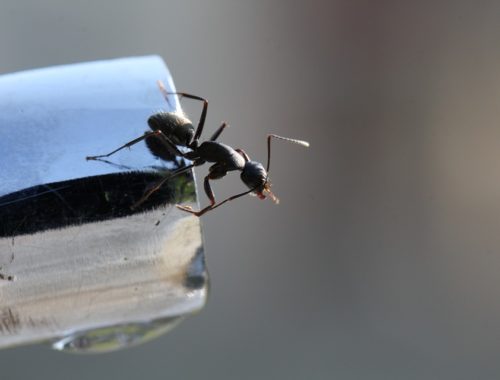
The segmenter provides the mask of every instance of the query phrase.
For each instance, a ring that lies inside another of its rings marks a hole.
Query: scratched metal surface
[[[151,154],[144,141],[122,151],[103,162],[85,160],[86,156],[109,152],[124,143],[143,134],[147,129],[147,117],[160,109],[171,110],[179,107],[178,99],[173,97],[167,104],[155,83],[161,79],[171,92],[175,89],[168,70],[160,57],[150,56],[64,66],[0,76],[0,151],[3,157],[0,163],[0,347],[58,338],[67,338],[57,348],[87,351],[113,349],[139,342],[158,326],[153,321],[168,321],[167,326],[204,306],[207,287],[199,220],[174,208],[175,203],[196,203],[194,177],[189,173],[169,181],[137,209],[130,208],[146,190],[182,162],[165,162]],[[140,333],[127,333],[134,324],[147,327]],[[108,328],[93,341],[89,331]]]

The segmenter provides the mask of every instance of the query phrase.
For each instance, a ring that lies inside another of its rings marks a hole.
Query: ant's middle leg
[[[229,126],[226,122],[223,122],[221,126],[216,130],[212,136],[211,135],[210,141],[216,141],[225,128]]]
[[[147,189],[141,198],[130,207],[133,211],[143,204],[153,193],[157,191],[162,187],[164,183],[178,175],[186,172],[192,169],[196,164],[192,164],[185,167],[179,169],[166,176],[157,182],[151,187]]]

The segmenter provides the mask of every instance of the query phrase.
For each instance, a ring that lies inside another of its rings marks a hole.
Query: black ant
[[[172,93],[167,91],[160,80],[157,85],[168,103],[170,101],[168,95],[176,95],[203,102],[203,107],[198,125],[196,130],[190,121],[180,112],[159,112],[149,117],[148,124],[152,131],[145,132],[143,136],[136,138],[107,154],[86,157],[87,160],[96,160],[108,157],[117,152],[150,137],[154,137],[158,139],[170,154],[190,160],[192,164],[179,168],[161,180],[152,188],[146,191],[140,200],[131,207],[136,208],[146,201],[151,194],[156,191],[168,180],[175,176],[208,162],[213,163],[209,169],[209,173],[204,179],[204,190],[211,204],[197,212],[189,206],[177,205],[178,209],[200,216],[207,212],[216,208],[227,202],[248,194],[255,194],[261,199],[265,199],[268,195],[275,203],[279,202],[278,198],[271,192],[268,174],[270,166],[271,139],[275,138],[308,147],[309,143],[307,142],[271,134],[267,136],[267,146],[268,156],[266,169],[260,162],[251,161],[248,155],[241,149],[236,149],[216,141],[222,132],[228,125],[224,122],[207,141],[199,142],[205,122],[208,106],[208,100],[197,96],[181,92]],[[249,189],[217,203],[209,181],[223,178],[229,171],[241,171],[241,179]],[[180,150],[177,145],[189,148],[191,150],[185,153]]]

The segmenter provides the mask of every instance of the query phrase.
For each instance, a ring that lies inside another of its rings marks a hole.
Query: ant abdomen
[[[183,116],[177,113],[165,112],[158,112],[148,118],[147,122],[151,130],[155,131],[159,130],[175,144],[182,146],[188,146],[193,138],[195,133],[195,130],[190,120]]]
[[[148,118],[147,123],[152,131],[160,131],[176,145],[184,146],[188,147],[194,136],[195,131],[190,121],[186,118],[176,113],[166,112],[158,112]],[[178,154],[162,141],[159,137],[153,135],[146,138],[146,144],[153,155],[167,161],[175,161]]]

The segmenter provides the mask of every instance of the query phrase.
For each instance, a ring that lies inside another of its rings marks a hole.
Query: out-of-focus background
[[[43,345],[0,351],[0,377],[7,379],[138,379],[192,378],[223,379],[491,379],[500,377],[500,20],[500,2],[465,2],[283,1],[88,1],[84,2],[0,0],[0,73],[73,62],[155,53],[164,57],[179,89],[209,98],[208,135],[225,119],[232,125],[221,137],[229,145],[242,147],[254,158],[266,161],[265,135],[270,132],[310,140],[310,150],[277,142],[273,148],[272,178],[280,206],[248,197],[203,216],[207,259],[211,278],[211,294],[207,308],[171,333],[147,345],[102,356],[75,356],[56,352]],[[219,199],[242,189],[237,174],[214,185]],[[197,172],[200,181],[206,169]]]

